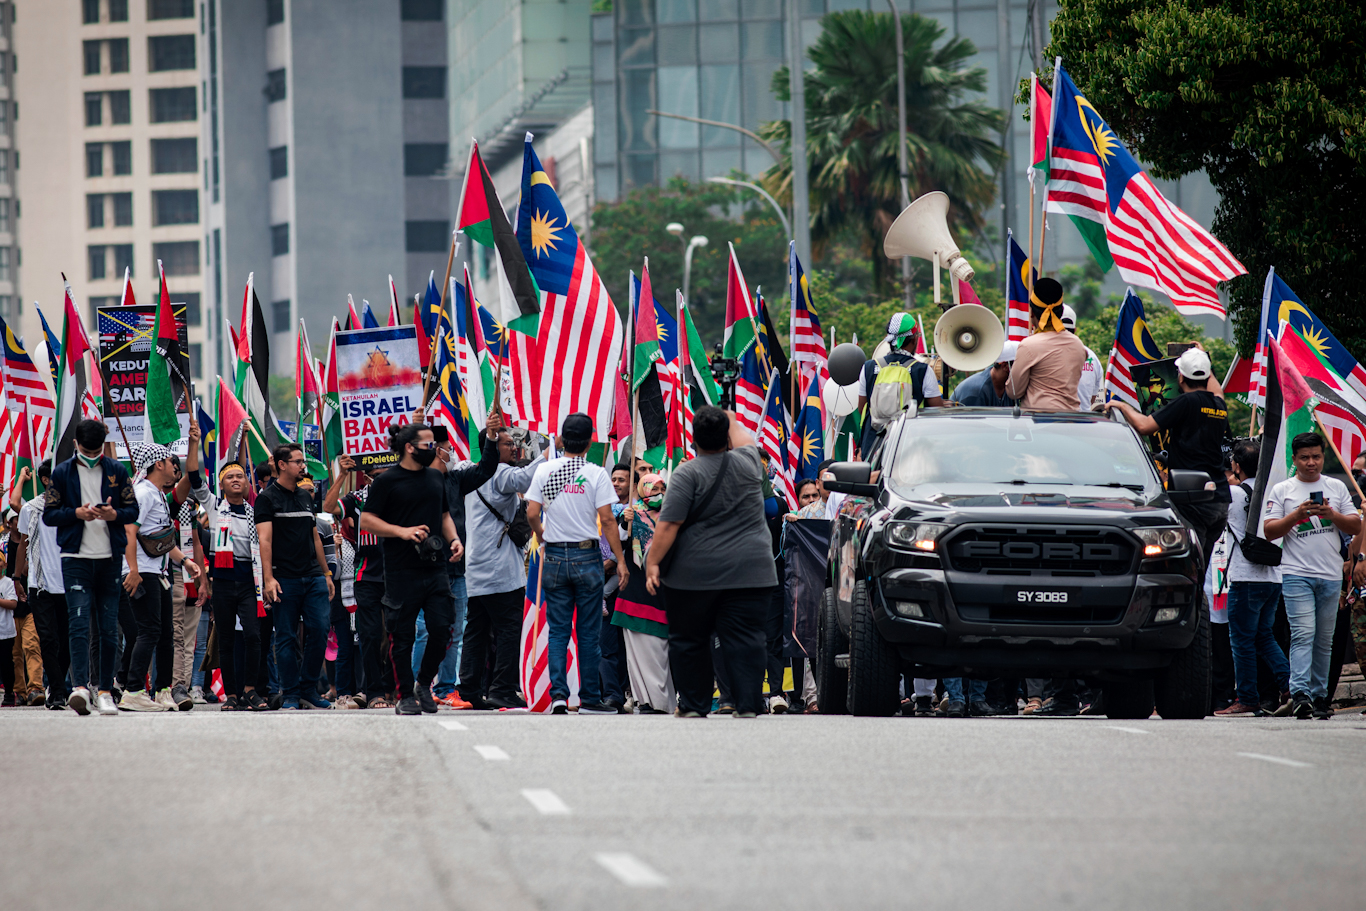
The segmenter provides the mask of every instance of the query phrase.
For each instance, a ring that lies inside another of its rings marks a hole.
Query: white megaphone
[[[947,309],[936,323],[934,334],[936,352],[949,367],[967,372],[979,371],[995,363],[1004,348],[1005,333],[1000,320],[987,307],[974,304],[960,304]]]
[[[934,302],[941,305],[940,268],[946,266],[956,279],[970,283],[975,273],[952,239],[947,224],[949,198],[945,193],[936,191],[924,195],[915,200],[898,216],[884,238],[884,252],[890,259],[912,256],[932,261],[934,265]],[[954,281],[951,292],[955,303],[959,303],[958,283]]]

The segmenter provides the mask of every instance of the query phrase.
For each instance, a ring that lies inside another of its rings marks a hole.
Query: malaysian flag
[[[1344,460],[1344,465],[1350,465],[1361,449],[1361,439],[1366,438],[1366,399],[1338,375],[1320,347],[1323,341],[1295,328],[1290,322],[1282,322],[1276,337],[1285,365],[1304,381],[1316,400],[1315,411]]]
[[[795,240],[789,243],[789,273],[791,306],[790,323],[790,338],[791,360],[795,364],[809,363],[823,366],[828,359],[820,321],[814,309],[807,279],[796,251]]]
[[[43,380],[43,375],[24,349],[21,342],[10,327],[0,320],[0,330],[4,331],[5,347],[5,407],[16,414],[27,413],[27,427],[16,427],[11,420],[12,433],[27,434],[30,451],[38,461],[48,456],[48,444],[56,417],[55,401]]]
[[[520,673],[522,688],[530,712],[547,713],[551,710],[550,679],[548,667],[549,633],[546,608],[541,589],[541,552],[538,544],[533,541],[526,580],[520,654]],[[570,692],[569,705],[578,705],[579,671],[577,656],[577,635],[575,630],[570,637],[568,650],[567,683]]]
[[[779,372],[775,368],[771,374],[763,414],[763,423],[759,435],[761,450],[768,455],[775,489],[785,500],[790,508],[796,508],[796,497],[792,467],[790,463],[790,450],[791,428],[789,414],[783,403],[781,391],[782,384]]]
[[[1359,395],[1366,397],[1366,371],[1318,318],[1271,268],[1268,273],[1264,288],[1259,333],[1253,360],[1252,392],[1248,403],[1264,408],[1267,364],[1266,353],[1267,339],[1278,337],[1281,323],[1286,323],[1303,337],[1315,352],[1342,381]]]
[[[1013,233],[1008,230],[1007,245],[1007,292],[1008,302],[1007,325],[1007,341],[1020,341],[1030,336],[1030,289],[1032,285],[1032,266],[1026,254],[1013,238]]]
[[[1047,210],[1069,215],[1102,268],[1116,265],[1123,281],[1165,293],[1179,312],[1186,315],[1211,314],[1226,318],[1216,285],[1247,271],[1222,244],[1185,213],[1165,198],[1060,66],[1060,58],[1055,70],[1050,156],[1050,177],[1047,189]]]
[[[1131,372],[1134,366],[1160,360],[1162,356],[1147,326],[1142,302],[1130,287],[1120,309],[1116,333],[1105,378],[1106,400],[1119,400],[1136,408],[1140,408]]]
[[[612,428],[614,396],[612,377],[625,338],[621,319],[534,150],[529,132],[524,147],[521,206],[518,218],[517,237],[530,272],[538,288],[542,304],[537,339],[539,359],[533,372],[537,388],[534,402],[538,427],[543,433],[557,434],[564,417],[579,411],[592,417],[598,441],[606,441]]]

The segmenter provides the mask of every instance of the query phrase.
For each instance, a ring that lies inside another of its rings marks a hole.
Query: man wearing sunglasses
[[[303,451],[298,443],[287,443],[275,448],[271,459],[277,473],[276,481],[259,491],[254,509],[262,567],[264,600],[274,607],[274,645],[283,698],[281,709],[332,708],[318,691],[330,621],[330,604],[335,588],[317,528],[312,495],[304,491],[299,483],[306,471]],[[302,661],[296,631],[302,619],[304,630]]]

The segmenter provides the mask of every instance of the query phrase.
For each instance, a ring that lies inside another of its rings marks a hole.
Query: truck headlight
[[[1143,544],[1143,557],[1148,558],[1177,555],[1186,552],[1189,546],[1189,539],[1184,527],[1180,526],[1136,528],[1133,532]]]
[[[887,523],[886,530],[887,542],[892,548],[932,553],[936,551],[937,539],[949,530],[950,526],[936,523],[922,523],[895,521]]]

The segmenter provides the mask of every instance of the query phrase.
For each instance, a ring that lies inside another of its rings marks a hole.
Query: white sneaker
[[[90,714],[90,709],[91,697],[89,691],[86,687],[81,686],[74,688],[68,698],[68,706],[74,710],[77,714],[84,716]]]
[[[156,703],[162,706],[169,711],[178,711],[178,707],[170,689],[163,689],[157,692],[155,699]]]
[[[789,705],[785,698],[780,694],[775,694],[769,698],[769,710],[771,714],[783,714],[788,711]]]
[[[558,715],[565,715],[568,711],[567,701],[563,699],[552,699],[551,714]]]
[[[148,696],[145,690],[127,690],[123,695],[118,704],[118,709],[126,711],[149,712],[156,712],[165,711],[166,707]]]
[[[116,715],[118,710],[110,693],[101,691],[96,695],[96,710],[99,715]]]
[[[195,686],[191,688],[190,693],[191,698],[194,704],[199,705],[208,704],[204,694],[202,686]]]

